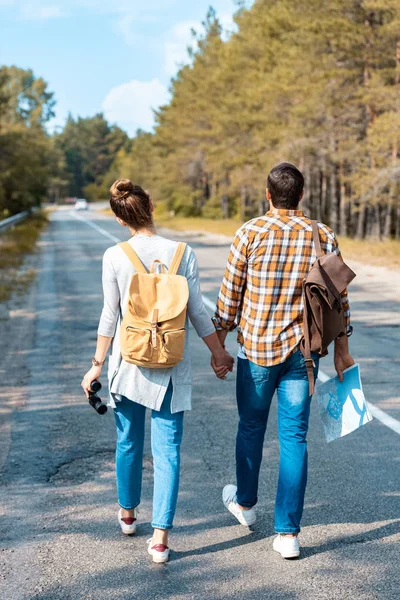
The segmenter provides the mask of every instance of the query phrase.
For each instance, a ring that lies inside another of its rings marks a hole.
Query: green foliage
[[[150,191],[156,204],[165,214],[246,220],[265,210],[265,179],[270,168],[280,160],[294,161],[305,174],[306,184],[303,206],[306,213],[325,221],[344,235],[400,237],[400,3],[396,0],[255,0],[247,10],[241,1],[235,17],[236,29],[230,36],[222,35],[222,28],[215,11],[209,9],[202,32],[193,33],[193,49],[189,54],[189,64],[182,67],[171,83],[171,101],[157,111],[155,133],[138,132],[133,141],[118,127],[109,125],[101,114],[88,119],[69,117],[64,130],[50,139],[43,127],[53,113],[54,101],[43,79],[35,79],[32,72],[11,67],[0,69],[0,209],[6,214],[38,202],[45,195],[56,201],[67,195],[95,199],[107,197],[112,181],[126,176]]]
[[[168,209],[183,215],[199,214],[213,218],[227,217],[237,214],[244,220],[263,210],[265,182],[269,169],[280,160],[289,160],[298,164],[306,176],[306,191],[303,205],[306,212],[329,223],[343,234],[387,236],[400,233],[399,181],[400,113],[400,6],[397,0],[297,0],[256,0],[250,9],[241,8],[236,17],[237,31],[227,39],[221,37],[221,27],[215,12],[210,10],[205,21],[203,33],[195,36],[191,63],[183,67],[171,83],[172,101],[158,111],[156,133],[146,135],[146,145],[137,137],[129,151],[117,159],[119,175],[132,176],[143,185]]]
[[[46,83],[40,78],[36,79],[31,70],[27,71],[14,67],[1,67],[0,73],[0,219],[40,203],[41,199],[46,195],[51,162],[50,139],[44,128],[45,124],[53,115],[54,102],[52,93],[48,92]]]
[[[65,158],[65,167],[69,177],[68,190],[68,195],[72,197],[81,197],[88,193],[89,199],[103,198],[107,193],[103,178],[110,168],[118,152],[123,148],[128,149],[129,145],[128,135],[118,127],[109,125],[101,113],[91,118],[79,118],[75,120],[70,115],[62,132],[55,136],[55,145],[63,154]]]

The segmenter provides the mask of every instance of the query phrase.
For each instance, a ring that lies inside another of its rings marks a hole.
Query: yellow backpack
[[[163,368],[175,366],[183,359],[186,329],[185,323],[189,293],[187,280],[184,276],[176,275],[186,248],[186,244],[179,243],[167,273],[165,273],[164,265],[158,260],[153,261],[149,274],[136,253],[127,241],[119,244],[133,264],[136,270],[131,279],[128,304],[120,327],[120,342],[122,358],[126,361],[141,366],[151,368]],[[155,264],[160,266],[161,273],[155,273]]]

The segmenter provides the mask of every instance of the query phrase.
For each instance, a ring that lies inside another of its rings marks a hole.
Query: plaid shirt
[[[248,358],[259,365],[271,366],[284,362],[298,347],[303,334],[303,316],[302,283],[316,259],[316,252],[314,247],[311,221],[302,211],[274,209],[261,217],[252,220],[242,226],[236,233],[231,247],[224,278],[218,298],[216,316],[222,328],[230,330],[234,329],[238,320],[238,342],[243,345]],[[324,224],[318,223],[322,250],[326,253],[333,252],[340,256],[337,238],[331,229]],[[350,311],[346,289],[342,295],[347,331],[351,333],[350,320]]]

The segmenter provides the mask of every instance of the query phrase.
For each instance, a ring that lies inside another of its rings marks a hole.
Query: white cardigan
[[[189,345],[189,318],[198,336],[202,338],[212,334],[215,330],[210,317],[203,303],[200,288],[197,260],[193,250],[188,245],[177,274],[187,277],[189,289],[189,298],[186,325],[187,332],[183,360],[174,367],[162,369],[151,369],[137,366],[122,360],[120,353],[119,327],[128,301],[130,279],[135,270],[131,262],[121,248],[117,245],[106,250],[103,259],[103,281],[104,304],[98,328],[98,335],[113,337],[111,354],[109,359],[108,374],[110,394],[108,405],[114,408],[122,396],[154,410],[160,410],[167,389],[171,378],[173,386],[171,409],[173,413],[191,409],[192,381]],[[159,259],[167,268],[170,264],[178,243],[156,235],[150,237],[143,234],[138,234],[128,240],[148,270],[154,259]]]

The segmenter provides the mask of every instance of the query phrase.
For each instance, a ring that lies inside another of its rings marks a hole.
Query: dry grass
[[[208,219],[199,217],[197,218],[175,217],[171,217],[168,215],[155,213],[155,220],[157,227],[164,228],[168,228],[177,231],[205,232],[209,233],[233,236],[242,223],[238,220],[233,219],[219,220]],[[108,208],[101,211],[101,213],[110,216],[115,216],[111,209]]]
[[[360,240],[343,237],[339,237],[341,250],[345,258],[361,261],[369,264],[394,268],[400,267],[400,240],[390,240],[386,241],[372,240]],[[241,222],[233,219],[221,220],[216,220],[201,218],[194,218],[172,217],[160,214],[156,216],[156,223],[158,227],[163,227],[179,231],[192,231],[226,235],[232,237],[241,224]],[[106,209],[103,214],[114,215],[110,209]]]
[[[8,300],[13,293],[22,294],[35,276],[34,270],[21,270],[25,256],[33,252],[35,249],[37,241],[43,229],[47,225],[48,221],[45,212],[39,211],[21,223],[4,232],[0,232],[0,303]]]
[[[362,261],[371,264],[379,266],[400,267],[400,240],[389,240],[385,241],[373,240],[359,240],[340,236],[339,239],[341,250],[344,256],[350,259]],[[221,234],[232,236],[241,225],[240,221],[232,219],[224,220],[217,220],[198,218],[187,218],[177,217],[161,216],[156,218],[157,225],[180,231],[197,231]]]
[[[360,240],[339,236],[339,241],[341,250],[344,257],[368,264],[380,266],[385,266],[391,268],[400,268],[400,240],[388,240],[384,241],[376,240]]]
[[[159,215],[155,217],[157,227],[164,227],[179,231],[197,231],[230,236],[233,236],[242,223],[240,221],[232,219],[217,220],[202,218],[196,218],[172,217]]]

